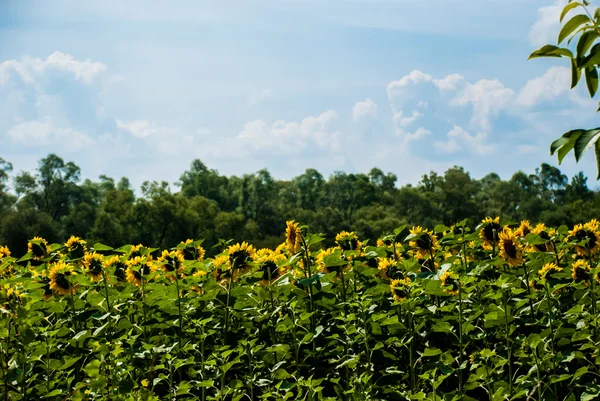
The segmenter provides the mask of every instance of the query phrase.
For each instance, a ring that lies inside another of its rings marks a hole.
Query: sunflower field
[[[339,232],[335,247],[321,248],[324,237],[291,220],[287,224],[285,241],[276,249],[256,249],[247,242],[232,244],[222,240],[215,249],[203,250],[202,241],[186,240],[173,249],[162,250],[131,244],[116,249],[72,236],[65,244],[49,244],[39,236],[29,241],[29,253],[17,260],[6,247],[0,247],[0,399],[7,400],[297,400],[591,400],[600,398],[600,335],[598,323],[600,224],[596,219],[572,228],[512,223],[489,217],[473,228],[464,221],[451,227],[401,227],[373,243],[361,242],[354,232]]]

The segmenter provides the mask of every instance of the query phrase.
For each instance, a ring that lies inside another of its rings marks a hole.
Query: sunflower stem
[[[232,268],[229,277],[227,288],[226,304],[225,317],[224,343],[226,346],[228,343],[229,320],[229,318],[230,296],[233,276],[233,266]]]
[[[545,285],[546,293],[548,308],[549,323],[550,333],[551,347],[552,355],[553,375],[556,376],[556,359],[555,346],[554,337],[555,335],[553,327],[552,310],[551,297],[549,285],[546,281]],[[557,388],[555,382],[553,386],[554,388],[554,393],[557,397]]]
[[[512,379],[513,381],[512,368],[512,351],[510,341],[510,329],[509,324],[510,312],[508,306],[508,302],[509,296],[508,291],[504,291],[503,297],[505,320],[505,338],[508,357],[509,387],[509,394],[512,398],[513,390],[513,386]]]
[[[102,269],[102,278],[104,286],[105,292],[105,296],[107,304],[108,312],[108,328],[107,335],[109,345],[112,341],[112,308],[110,302],[106,273],[104,269]],[[107,394],[110,400],[111,387],[114,382],[114,370],[113,359],[110,352],[107,352],[107,357],[109,361],[110,369],[110,373],[106,375],[107,383]]]
[[[524,271],[525,285],[527,289],[529,304],[531,316],[532,320],[535,320],[534,313],[534,306],[533,301],[531,297],[531,289],[529,285],[529,279],[528,270],[525,264],[522,265]]]
[[[459,389],[460,399],[462,400],[464,396],[463,383],[462,367],[463,361],[463,332],[462,328],[463,318],[463,312],[462,291],[462,287],[460,277],[458,280],[458,286],[459,308],[459,323],[458,327],[459,337],[459,366],[458,371]]]

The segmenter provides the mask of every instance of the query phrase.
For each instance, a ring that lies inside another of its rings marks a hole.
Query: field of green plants
[[[256,249],[246,242],[233,244],[222,241],[213,249],[203,249],[201,241],[187,240],[173,249],[163,250],[128,244],[118,249],[72,237],[64,244],[49,244],[39,236],[29,241],[29,252],[20,259],[13,258],[8,248],[0,247],[1,322],[0,351],[0,400],[168,400],[179,399],[206,400],[461,400],[591,400],[600,398],[600,337],[598,322],[600,224],[596,219],[573,228],[513,223],[489,217],[473,228],[464,221],[451,227],[438,226],[432,231],[418,227],[401,227],[374,243],[363,242],[352,232],[338,233],[335,248],[320,248],[324,237],[292,221],[288,222],[285,241],[276,249]]]

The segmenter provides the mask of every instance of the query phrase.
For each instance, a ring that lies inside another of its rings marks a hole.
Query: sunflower
[[[500,217],[492,218],[488,216],[482,222],[482,227],[480,230],[479,236],[481,239],[483,248],[490,250],[497,244],[499,240],[500,224]]]
[[[349,266],[349,264],[338,265],[334,266],[329,266],[325,263],[325,259],[330,255],[334,255],[336,251],[339,251],[339,248],[333,248],[322,249],[317,256],[315,261],[318,266],[319,271],[326,273],[334,273],[339,274],[341,271]],[[344,256],[339,255],[341,259]]]
[[[178,278],[182,278],[184,269],[183,267],[184,257],[180,252],[174,251],[163,250],[162,254],[157,260],[153,267],[154,271],[161,269],[171,281],[175,281],[177,277]]]
[[[149,260],[140,256],[136,256],[126,262],[127,268],[125,276],[127,281],[132,284],[139,287],[146,280],[146,276],[150,271]]]
[[[280,244],[276,247],[276,248],[274,252],[278,254],[280,254],[285,255],[287,251],[287,243],[285,242]]]
[[[535,292],[537,292],[543,289],[544,287],[539,281],[532,279],[529,282],[529,287]]]
[[[117,280],[122,282],[126,280],[126,273],[127,265],[122,261],[120,257],[115,255],[103,261],[103,266],[105,269],[114,268],[115,272],[114,274],[117,278]]]
[[[582,281],[586,282],[590,280],[591,276],[591,269],[588,263],[584,260],[578,260],[573,263],[572,268],[572,276],[573,280],[577,282]]]
[[[212,273],[216,280],[220,281],[225,278],[229,277],[230,271],[231,273],[230,260],[227,255],[219,255],[214,258],[212,262],[212,266],[213,270]]]
[[[7,257],[8,257],[12,254],[7,246],[0,246],[0,259]]]
[[[128,257],[131,259],[133,259],[137,257],[141,257],[141,250],[143,247],[142,243],[137,245],[132,245],[130,249]]]
[[[555,272],[559,272],[563,270],[563,268],[557,266],[556,264],[552,263],[548,263],[543,266],[541,270],[537,271],[541,279],[548,279],[552,278],[551,275]]]
[[[476,353],[474,353],[469,356],[469,361],[471,364],[475,364],[476,360]]]
[[[183,256],[184,260],[191,260],[202,261],[205,256],[205,251],[203,247],[199,245],[195,246],[191,245],[194,241],[191,239],[187,239],[185,242],[181,241],[180,245],[184,245],[184,248],[180,249],[177,249],[177,253]]]
[[[302,239],[302,235],[301,230],[298,223],[292,220],[286,222],[286,246],[289,253],[293,255],[299,252],[301,248]]]
[[[75,236],[71,236],[65,244],[69,253],[71,253],[72,257],[76,258],[80,258],[84,256],[84,253],[87,249],[86,245],[86,241],[80,238]]]
[[[285,261],[286,259],[285,255],[278,254],[273,251],[269,249],[262,249],[257,252],[257,263],[259,264],[259,268],[263,273],[261,280],[262,285],[267,285],[275,281],[279,277],[285,273],[286,269],[278,267],[278,262]]]
[[[439,262],[435,261],[434,260],[430,258],[425,258],[427,259],[418,259],[417,261],[419,265],[422,265],[418,272],[435,272],[438,270],[439,266]]]
[[[360,250],[362,246],[362,244],[358,239],[357,235],[353,232],[342,231],[336,235],[335,240],[336,244],[338,245],[340,249],[347,251]]]
[[[44,238],[36,236],[28,242],[28,253],[32,253],[34,260],[40,260],[46,257],[50,250],[47,242]]]
[[[399,302],[408,299],[410,296],[411,281],[409,277],[402,279],[395,279],[390,282],[390,287],[393,299]]]
[[[77,290],[77,284],[73,284],[69,281],[69,277],[77,274],[74,270],[74,266],[67,264],[65,261],[61,260],[50,265],[50,272],[49,279],[50,277],[49,288],[55,292],[62,295],[69,295],[74,294]]]
[[[389,280],[399,280],[406,278],[403,272],[398,266],[398,262],[391,258],[378,258],[378,267],[380,274],[384,279]]]
[[[457,277],[449,271],[445,271],[440,277],[442,287],[449,287],[442,290],[447,294],[452,295],[450,296],[455,296],[459,294],[459,289]]]
[[[103,256],[95,252],[90,253],[86,252],[84,255],[82,262],[81,262],[87,271],[87,272],[91,277],[93,281],[99,281],[102,277],[103,260]]]
[[[569,237],[572,241],[576,241],[578,243],[585,242],[584,244],[575,246],[577,254],[587,256],[588,254],[594,255],[600,251],[600,233],[598,230],[598,223],[595,219],[587,223],[576,225],[569,233]]]
[[[430,257],[433,253],[438,245],[438,240],[436,234],[435,236],[431,230],[424,229],[420,226],[416,226],[411,229],[410,232],[414,237],[409,243],[410,246],[417,249],[417,259],[425,259]]]
[[[547,229],[544,223],[540,223],[533,228],[531,232],[539,237],[544,240],[549,241],[552,235],[554,235],[555,231],[554,229]],[[549,252],[551,249],[550,243],[545,243],[541,244],[535,244],[530,247],[529,251],[534,252]]]
[[[500,240],[499,244],[500,252],[500,256],[511,266],[518,266],[522,264],[523,260],[521,246],[517,241],[517,238],[510,228],[506,227],[500,232],[499,237]]]
[[[519,226],[514,232],[515,236],[521,238],[525,238],[528,234],[532,232],[532,228],[530,222],[527,220],[522,220]]]
[[[238,269],[248,267],[248,263],[254,262],[255,258],[255,248],[251,245],[246,242],[242,242],[231,246],[228,248],[227,253],[229,257],[229,261],[233,269]]]

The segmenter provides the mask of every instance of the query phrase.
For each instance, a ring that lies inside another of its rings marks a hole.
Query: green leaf
[[[590,97],[594,97],[595,94],[598,88],[598,72],[596,68],[597,67],[587,67],[585,70],[586,83]]]
[[[96,251],[109,251],[113,250],[113,248],[109,246],[105,245],[101,243],[96,243],[95,245],[94,243],[93,249]]]
[[[571,10],[579,6],[581,6],[581,4],[577,2],[571,2],[565,6],[562,11],[560,17],[560,22],[562,22],[567,13]]]
[[[443,352],[439,349],[434,347],[435,348],[426,348],[423,354],[423,356],[427,357],[432,356],[440,355]]]
[[[600,180],[600,141],[596,141],[594,148],[595,152],[597,168],[598,173],[597,174],[597,180]]]
[[[580,38],[577,45],[577,55],[580,59],[584,58],[586,53],[595,41],[600,36],[597,31],[591,30],[583,33]]]
[[[584,60],[581,66],[583,68],[600,65],[600,42],[599,44],[595,44],[591,49],[589,54]]]
[[[574,150],[575,158],[578,162],[588,145],[588,144],[596,142],[600,133],[600,127],[593,129],[589,130],[585,130],[581,135],[579,135],[574,144]],[[597,80],[596,83],[597,86]]]
[[[452,326],[447,322],[438,322],[433,326],[431,330],[435,332],[449,333],[453,333],[452,328]]]
[[[551,45],[546,45],[533,52],[529,57],[529,59],[544,57],[567,57],[572,59],[573,55],[571,51],[565,48],[561,48],[557,46]]]
[[[573,376],[572,381],[571,379],[571,384],[575,382],[576,380],[577,379],[582,376],[588,372],[588,368],[584,366],[578,369]]]
[[[591,22],[588,16],[581,14],[579,14],[570,19],[567,23],[564,24],[558,36],[558,45],[566,38],[574,32],[580,25]]]
[[[575,129],[577,130],[572,130],[566,133],[560,138],[554,141],[551,145],[551,155],[558,151],[558,156],[559,164],[561,164],[564,158],[573,148],[577,139],[586,131],[581,129]]]
[[[571,88],[572,90],[576,86],[580,79],[581,75],[581,71],[577,64],[576,59],[571,59]]]

